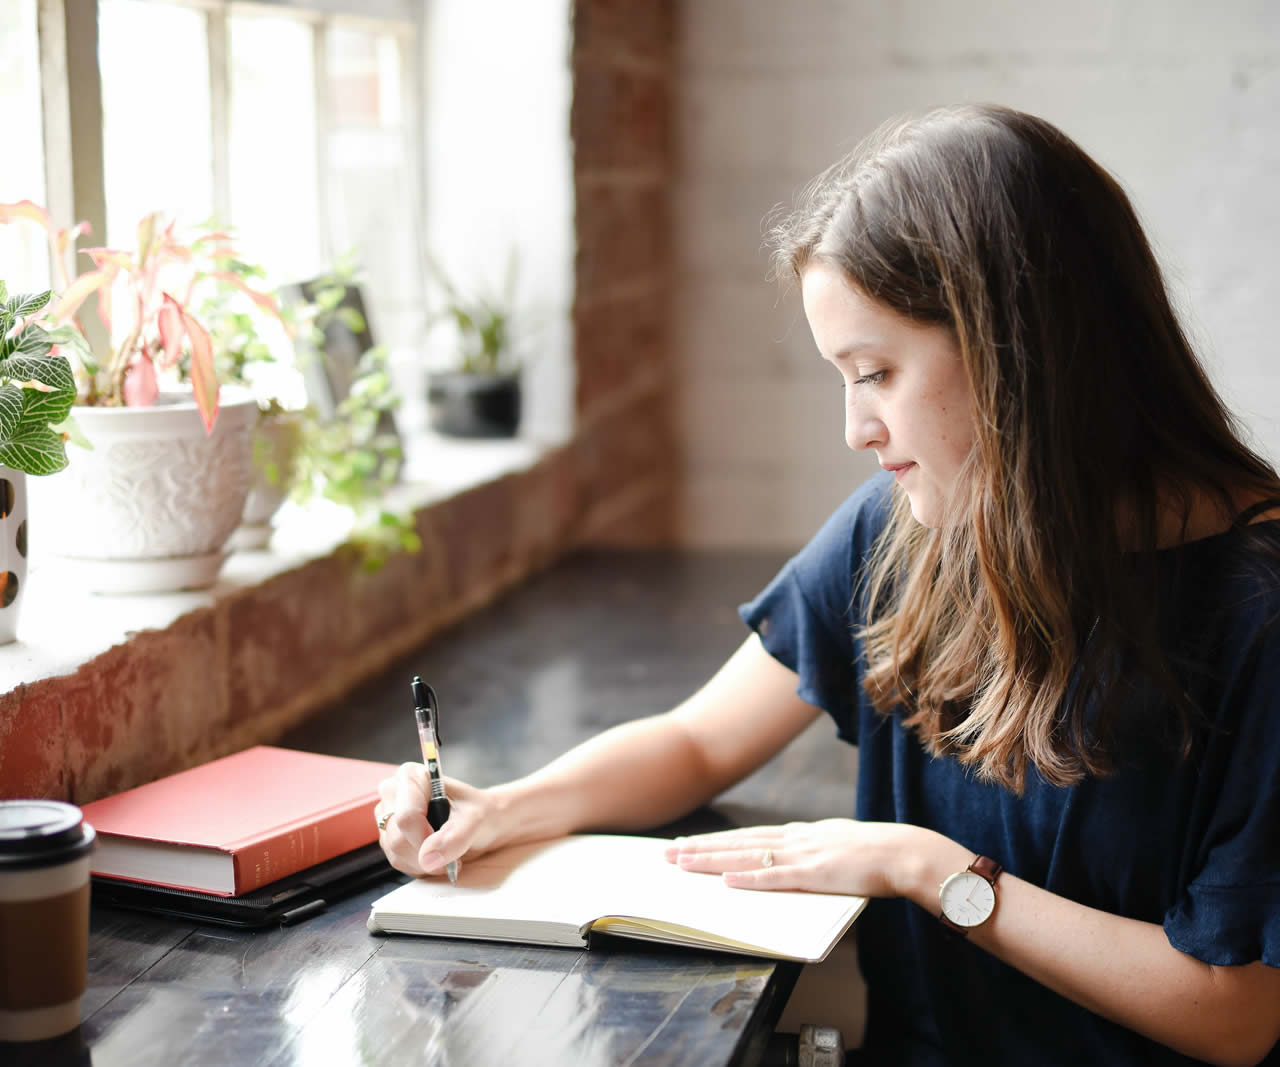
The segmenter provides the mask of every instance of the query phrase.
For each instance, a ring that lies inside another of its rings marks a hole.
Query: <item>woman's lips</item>
[[[910,463],[894,465],[886,465],[885,469],[893,473],[896,479],[900,482],[904,476],[916,467],[915,462]]]

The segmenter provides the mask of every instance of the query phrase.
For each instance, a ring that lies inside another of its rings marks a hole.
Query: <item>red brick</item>
[[[648,396],[640,398],[612,416],[582,431],[575,443],[585,490],[594,508],[598,502],[625,493],[629,486],[661,477],[675,483],[677,468],[670,399],[666,391],[656,391]]]
[[[470,599],[475,592],[484,600],[495,584],[502,584],[504,577],[516,563],[512,551],[512,531],[514,527],[516,476],[508,476],[464,492],[439,505],[444,553],[449,562],[449,580],[446,595],[456,600]]]
[[[671,168],[672,148],[672,104],[669,77],[609,67],[583,67],[575,73],[570,123],[576,173],[582,174],[597,170],[631,169],[666,173]]]
[[[350,647],[357,650],[375,649],[378,643],[407,628],[427,627],[432,619],[446,614],[448,607],[448,573],[444,565],[444,557],[433,542],[434,535],[419,522],[419,536],[423,538],[423,548],[415,553],[395,552],[373,571],[360,564],[351,573],[347,584],[351,618]]]
[[[530,572],[550,562],[576,542],[588,502],[584,496],[575,453],[567,446],[548,456],[534,468],[521,476],[515,495],[516,518],[515,522],[516,552]]]
[[[230,720],[233,725],[264,711],[282,709],[315,684],[317,672],[330,670],[349,649],[349,603],[347,588],[353,561],[332,554],[279,575],[260,586],[239,593],[223,606],[229,621],[229,652],[228,657]]]
[[[208,608],[184,616],[165,629],[141,633],[84,665],[63,688],[67,762],[72,797],[80,804],[168,774],[196,763],[209,740],[227,727],[227,670],[225,652],[219,645],[216,612]]]
[[[56,680],[23,686],[0,696],[0,799],[35,797],[69,800],[71,796],[66,769],[61,687]]]
[[[585,541],[592,546],[622,549],[665,547],[672,544],[676,503],[673,483],[669,481],[652,485],[645,493],[633,494],[624,510],[612,509],[607,521],[594,523]]]
[[[669,190],[661,183],[593,183],[577,185],[576,223],[578,240],[576,273],[579,298],[586,298],[616,286],[648,282],[668,275],[671,262]]]
[[[613,394],[627,389],[632,382],[653,376],[655,370],[669,375],[668,321],[670,312],[665,288],[656,287],[647,292],[581,303],[575,309],[576,410],[583,419]]]
[[[574,45],[575,55],[589,55],[593,57],[629,56],[660,62],[669,62],[674,49],[676,19],[674,0],[575,0],[573,19]]]

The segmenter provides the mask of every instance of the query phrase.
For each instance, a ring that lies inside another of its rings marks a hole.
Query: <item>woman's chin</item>
[[[936,528],[941,525],[940,510],[933,501],[919,491],[913,492],[907,491],[911,512],[914,519],[921,525],[928,528]]]

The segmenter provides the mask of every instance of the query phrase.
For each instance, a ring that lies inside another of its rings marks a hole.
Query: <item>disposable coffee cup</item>
[[[90,855],[97,835],[76,806],[56,801],[35,799],[0,801],[0,1042],[42,1041],[75,1029],[80,1023],[80,1000],[87,983],[90,882]]]

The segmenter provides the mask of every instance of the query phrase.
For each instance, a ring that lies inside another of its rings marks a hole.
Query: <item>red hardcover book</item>
[[[98,840],[90,865],[94,874],[235,897],[377,840],[374,812],[378,782],[394,772],[395,765],[265,746],[257,746],[82,806],[84,817],[97,830]]]

